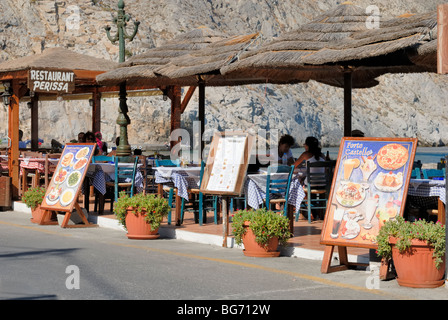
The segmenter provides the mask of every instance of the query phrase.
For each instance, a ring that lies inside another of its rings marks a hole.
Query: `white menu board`
[[[251,151],[254,141],[254,136],[248,133],[242,132],[228,132],[224,133],[218,132],[214,135],[211,145],[209,154],[203,176],[200,191],[205,194],[234,195],[241,194],[243,187],[244,181],[250,158]]]
[[[243,158],[247,137],[245,136],[232,136],[221,138],[218,142],[214,163],[207,186],[208,191],[231,191],[235,189],[238,178],[239,169],[244,160]]]

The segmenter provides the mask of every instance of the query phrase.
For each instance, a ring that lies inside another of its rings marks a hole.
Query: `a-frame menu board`
[[[417,144],[417,139],[411,138],[342,138],[321,236],[321,244],[327,245],[323,261],[322,272],[328,272],[333,246],[339,246],[339,253],[346,252],[346,247],[377,248],[376,237],[381,226],[387,221],[403,214],[405,202]],[[343,262],[346,257],[340,258]]]
[[[44,198],[41,205],[41,209],[48,211],[46,212],[55,211],[67,212],[63,223],[60,227],[67,227],[68,220],[74,207],[80,216],[86,226],[90,226],[77,202],[78,196],[83,184],[83,181],[95,150],[95,143],[81,143],[77,144],[67,144],[64,148],[57,166],[48,187]]]
[[[224,133],[218,132],[214,136],[211,145],[206,165],[204,171],[200,191],[205,194],[228,195],[226,196],[239,195],[243,192],[244,181],[249,163],[254,138],[252,134],[241,132],[228,132]]]

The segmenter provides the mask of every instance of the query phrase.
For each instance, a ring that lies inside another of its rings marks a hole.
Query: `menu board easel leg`
[[[78,225],[68,225],[69,220],[71,216],[71,212],[66,212],[64,219],[61,225],[62,228],[72,228],[91,227],[98,227],[98,225],[97,224],[93,224],[88,221],[82,210],[82,209],[76,201],[74,205],[74,206],[83,223],[84,224]]]
[[[227,248],[227,241],[229,225],[228,216],[228,197],[224,196],[222,198],[222,205],[223,225],[223,247]]]
[[[340,264],[336,266],[331,266],[331,262],[335,246],[331,245],[326,245],[323,258],[321,269],[321,273],[328,273],[332,272],[346,270],[358,266],[368,266],[368,264],[356,263],[350,263],[348,260],[347,247],[343,246],[338,246],[338,251]]]
[[[53,219],[53,216],[55,219],[55,214],[53,211],[45,210],[44,211],[41,217],[41,220],[36,222],[40,225],[56,225],[58,224],[57,220]],[[49,216],[51,213],[52,219],[49,219]]]

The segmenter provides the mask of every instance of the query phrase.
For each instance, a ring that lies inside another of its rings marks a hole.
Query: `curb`
[[[159,230],[160,235],[165,238],[182,240],[192,242],[217,246],[222,247],[223,243],[223,237],[218,235],[191,232],[170,227],[165,227],[161,226]],[[315,250],[295,247],[285,247],[281,249],[281,255],[284,256],[296,258],[302,258],[312,260],[317,260],[322,261],[324,252],[319,250]],[[94,215],[89,215],[88,218],[89,222],[96,224],[100,227],[112,229],[126,232],[126,230],[119,224],[117,220]],[[353,262],[360,263],[370,263],[370,258],[363,255],[348,255],[348,259]],[[13,211],[25,212],[31,214],[31,209],[27,207],[24,203],[18,202],[13,202]],[[236,244],[231,236],[227,238],[227,248],[240,250],[244,248]],[[333,255],[333,259],[338,260],[338,254],[336,251]]]

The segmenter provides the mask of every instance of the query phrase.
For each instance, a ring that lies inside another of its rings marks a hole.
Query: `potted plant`
[[[147,194],[139,193],[130,198],[123,190],[120,194],[118,199],[114,206],[114,213],[119,221],[128,232],[126,236],[130,239],[155,239],[159,237],[158,230],[163,219],[169,212],[171,210],[166,199],[159,197],[154,194]]]
[[[444,282],[443,278],[445,269],[445,226],[440,223],[429,222],[420,219],[414,222],[407,221],[402,217],[398,216],[397,218],[386,222],[379,232],[377,237],[378,249],[377,254],[387,259],[392,258],[397,275],[397,281],[401,286],[414,287],[424,287],[428,288],[441,286]]]
[[[243,244],[245,248],[243,252],[245,256],[260,257],[275,257],[280,255],[280,251],[277,250],[278,245],[286,245],[288,239],[292,236],[289,230],[289,221],[287,217],[269,210],[264,208],[255,210],[238,210],[233,217],[232,224],[234,238],[237,244]]]
[[[40,208],[42,202],[45,196],[46,190],[44,187],[33,187],[24,192],[22,197],[22,201],[31,209],[32,216],[31,221],[32,223],[43,224],[57,224],[58,222],[54,218],[54,214],[50,215],[47,215],[47,217],[43,222],[42,217],[45,211]]]

